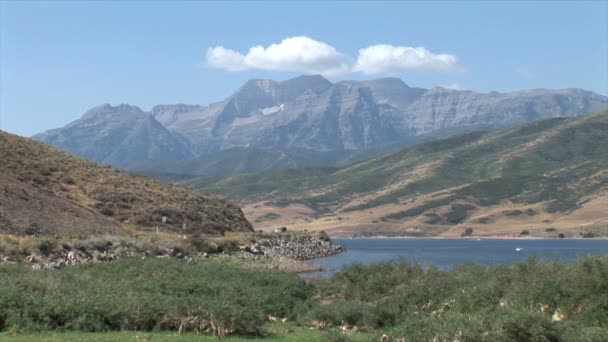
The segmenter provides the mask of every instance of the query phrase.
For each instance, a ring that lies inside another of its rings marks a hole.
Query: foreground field
[[[181,334],[166,332],[114,332],[92,333],[64,332],[59,333],[20,334],[18,335],[0,334],[0,341],[13,342],[110,342],[172,342],[176,341],[183,342],[213,342],[218,341],[218,337],[201,335],[190,333]],[[350,342],[364,342],[376,339],[374,335],[363,333],[352,334],[348,337],[342,337],[341,333],[336,330],[324,331],[312,330],[291,325],[280,324],[276,324],[267,329],[272,332],[268,336],[258,337],[242,337],[236,336],[223,338],[222,341],[230,342],[249,341],[267,341],[296,342],[319,341],[339,341],[347,338]]]
[[[445,271],[402,262],[350,267],[327,280],[308,283],[296,275],[276,271],[246,269],[237,264],[215,261],[187,262],[170,258],[124,259],[108,264],[84,264],[58,270],[36,271],[22,265],[1,265],[0,273],[0,341],[168,341],[177,340],[207,341],[222,337],[229,341],[250,340],[286,341],[377,341],[385,334],[395,341],[608,341],[608,256],[596,258],[584,258],[574,265],[541,262],[531,259],[523,263],[490,267],[464,264]]]

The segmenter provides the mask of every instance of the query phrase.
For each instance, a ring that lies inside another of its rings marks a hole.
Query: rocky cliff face
[[[501,93],[493,92],[485,94],[476,93],[471,91],[460,91],[441,88],[434,88],[426,92],[404,110],[405,122],[417,135],[452,128],[480,127],[501,128],[541,119],[559,117],[573,117],[580,116],[595,112],[605,108],[608,104],[608,98],[594,93],[578,89],[569,89],[553,90],[539,89],[508,93]]]
[[[281,82],[257,79],[248,81],[234,94],[225,100],[205,107],[181,104],[157,106],[148,114],[136,107],[125,105],[114,107],[106,105],[92,109],[80,119],[63,128],[36,135],[36,139],[95,161],[122,167],[137,160],[161,159],[167,157],[178,160],[236,147],[251,147],[267,149],[284,148],[302,148],[320,151],[353,150],[369,148],[413,138],[426,134],[485,128],[502,128],[534,120],[561,116],[570,117],[588,114],[608,107],[608,97],[577,89],[548,90],[540,89],[508,93],[481,93],[440,88],[426,89],[410,87],[396,77],[365,81],[342,81],[334,84],[320,76],[302,76]]]

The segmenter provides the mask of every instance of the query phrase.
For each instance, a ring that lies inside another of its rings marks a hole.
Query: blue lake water
[[[333,256],[309,261],[309,263],[322,265],[326,269],[322,272],[306,273],[303,277],[312,277],[329,276],[348,265],[356,263],[363,264],[394,260],[404,260],[419,263],[423,265],[434,265],[442,269],[448,269],[453,265],[465,262],[473,262],[484,265],[507,264],[519,261],[524,261],[530,257],[535,257],[542,260],[557,260],[574,263],[580,256],[608,254],[608,240],[532,239],[528,240],[472,239],[374,239],[359,238],[355,239],[333,239],[334,242],[347,248],[347,252]]]

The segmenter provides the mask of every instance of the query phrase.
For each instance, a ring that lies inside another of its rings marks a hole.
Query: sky
[[[0,0],[0,129],[26,136],[62,126],[80,117],[87,110],[102,103],[135,105],[149,111],[154,105],[180,103],[204,105],[224,99],[250,78],[286,79],[303,74],[321,74],[331,80],[398,77],[411,86],[430,88],[436,86],[479,91],[509,91],[532,88],[582,88],[608,96],[608,1],[476,2],[362,2],[277,2],[123,2],[113,1],[23,2]]]

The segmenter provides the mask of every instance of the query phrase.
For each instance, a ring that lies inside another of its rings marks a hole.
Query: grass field
[[[300,342],[326,342],[346,340],[353,342],[377,341],[376,334],[362,333],[356,333],[344,334],[336,330],[324,331],[312,330],[296,326],[292,324],[273,324],[266,327],[267,335],[258,337],[241,337],[237,336],[221,338],[191,333],[178,334],[173,332],[113,332],[91,333],[69,332],[56,333],[22,334],[13,335],[4,333],[0,335],[0,341],[13,342],[125,342],[214,342],[219,340],[229,342],[263,341]]]
[[[383,334],[402,341],[514,341],[519,342],[608,341],[608,256],[583,258],[573,265],[556,262],[541,262],[533,259],[512,265],[486,266],[463,264],[444,270],[403,262],[350,266],[327,280],[308,283],[296,275],[276,271],[244,269],[236,264],[214,262],[188,262],[166,258],[120,260],[116,263],[79,265],[58,270],[34,271],[23,265],[0,265],[0,341],[214,341],[220,339],[228,341],[378,341]]]

